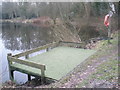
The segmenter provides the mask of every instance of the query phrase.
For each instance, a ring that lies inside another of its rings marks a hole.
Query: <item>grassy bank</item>
[[[102,45],[102,46],[95,56],[97,57],[92,59],[96,59],[100,64],[96,67],[95,68],[94,72],[92,72],[89,76],[76,86],[76,87],[81,88],[85,87],[90,88],[111,88],[118,87],[117,83],[118,85],[118,54],[117,43],[118,45],[117,41],[117,38],[116,38],[112,40],[111,41],[112,44],[108,44],[107,41],[103,41],[99,44],[101,45]]]
[[[94,49],[98,50],[97,53],[90,57],[84,62],[78,66],[70,73],[63,79],[54,85],[53,86],[53,87],[72,88],[117,88],[118,86],[118,37],[116,32],[114,35],[113,33],[113,39],[111,41],[111,45],[110,43],[109,45],[107,40],[103,40],[96,43],[96,47]]]

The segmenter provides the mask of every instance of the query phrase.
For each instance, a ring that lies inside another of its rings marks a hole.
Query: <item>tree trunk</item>
[[[56,19],[57,18],[53,19],[54,25],[56,24]]]
[[[84,4],[86,16],[87,22],[88,25],[89,23],[90,11],[90,2],[85,2]]]

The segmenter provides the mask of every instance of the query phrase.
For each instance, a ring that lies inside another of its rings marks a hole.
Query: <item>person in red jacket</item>
[[[110,11],[109,14],[106,15],[104,19],[104,25],[107,27],[108,31],[108,43],[110,43],[111,34],[110,25],[110,18],[111,18],[113,13]]]
[[[109,19],[110,17],[108,13],[105,17],[104,21],[104,25],[107,27],[108,27],[110,23],[109,24]]]
[[[113,15],[114,12],[113,11],[109,11],[109,13],[105,16],[104,20],[104,24],[107,28],[110,24],[110,19]]]

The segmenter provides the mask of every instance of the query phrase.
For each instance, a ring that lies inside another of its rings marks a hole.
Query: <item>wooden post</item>
[[[14,80],[14,70],[12,70],[10,71],[11,75],[11,80]]]
[[[31,81],[31,77],[28,73],[28,81]],[[26,56],[25,54],[25,59],[28,59],[29,57],[28,53]]]
[[[46,51],[49,51],[49,48],[47,48]]]
[[[31,77],[28,73],[28,81],[31,81]]]
[[[41,84],[44,84],[45,82],[45,70],[43,69],[41,69]]]
[[[29,55],[25,55],[25,59],[28,59],[29,57]]]
[[[14,78],[14,72],[15,71],[11,70],[11,66],[9,66],[13,63],[8,60],[9,72],[10,81],[11,79],[13,82]],[[8,57],[12,56],[12,54],[10,53],[8,53],[7,56]],[[7,57],[7,59],[8,59],[8,58]]]

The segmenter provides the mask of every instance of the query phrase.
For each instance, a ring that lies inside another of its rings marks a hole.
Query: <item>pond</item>
[[[2,72],[0,73],[0,77],[2,77],[2,83],[7,82],[5,81],[9,80],[8,63],[7,59],[6,56],[7,58],[7,53],[9,53],[16,54],[30,49],[35,48],[39,46],[44,45],[48,43],[53,42],[54,38],[53,40],[52,30],[50,28],[46,27],[41,27],[33,25],[27,24],[11,23],[1,23],[0,26],[1,26],[0,33],[0,49],[1,61],[0,59],[1,64],[0,66],[2,66]],[[15,81],[20,84],[21,84],[27,81],[27,75],[16,71],[14,72]],[[40,52],[45,52],[43,51],[42,51]]]
[[[55,39],[53,30],[52,30],[48,27],[42,27],[34,25],[29,24],[13,23],[1,23],[0,26],[1,26],[0,31],[0,56],[1,54],[0,59],[1,57],[0,63],[2,67],[2,72],[0,73],[0,77],[2,77],[2,81],[0,81],[1,82],[3,83],[9,80],[9,71],[8,73],[9,67],[8,69],[7,53],[9,53],[16,54],[30,49],[35,48],[39,46],[41,46],[54,41]],[[20,84],[25,83],[28,79],[27,80],[27,75],[16,71],[14,73],[14,78],[16,83]],[[99,36],[99,34],[98,32],[94,32],[94,33],[89,30],[88,33],[86,33],[87,31],[84,30],[84,27],[83,29],[84,31],[83,33],[82,30],[79,34],[82,39],[83,37],[83,40],[93,38],[93,36],[95,37]],[[42,51],[39,52],[41,53],[46,52],[44,51],[46,50],[42,50]],[[89,28],[88,26],[87,29]]]

